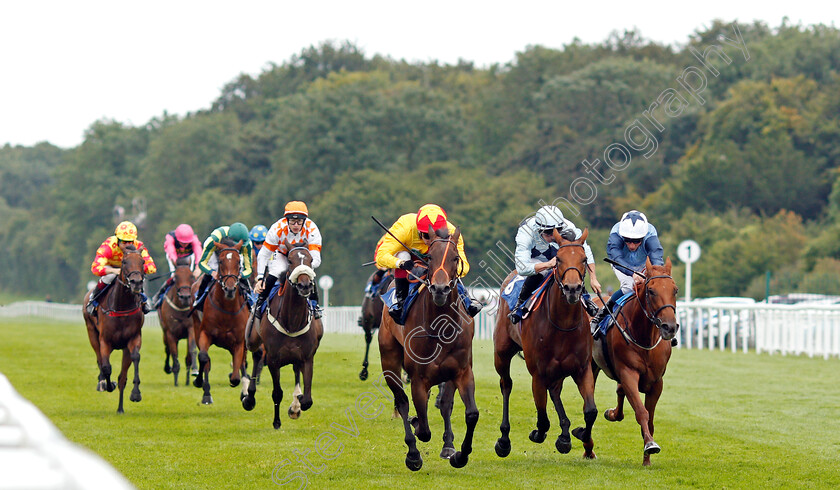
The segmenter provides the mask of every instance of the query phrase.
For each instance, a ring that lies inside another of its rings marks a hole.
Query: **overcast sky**
[[[644,37],[665,43],[684,44],[692,33],[718,18],[728,22],[762,20],[774,28],[787,15],[793,23],[839,25],[840,9],[826,7],[833,2],[799,1],[795,2],[719,1],[673,2],[637,1],[633,2],[495,1],[427,0],[423,2],[372,1],[181,1],[65,1],[13,0],[0,4],[0,144],[27,145],[43,141],[67,148],[81,144],[84,130],[98,119],[106,118],[138,126],[165,112],[180,115],[209,107],[224,85],[243,73],[257,75],[272,62],[281,64],[306,47],[328,40],[353,42],[369,56],[380,54],[413,62],[456,63],[460,57],[481,67],[510,61],[530,44],[560,48],[577,37],[588,44],[605,40],[611,31],[637,28]]]

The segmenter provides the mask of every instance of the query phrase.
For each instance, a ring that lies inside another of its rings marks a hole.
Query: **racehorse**
[[[145,318],[141,308],[144,275],[144,261],[139,250],[132,245],[127,245],[124,250],[119,274],[115,281],[99,300],[99,305],[93,316],[83,311],[90,343],[96,355],[99,373],[97,390],[112,392],[116,387],[111,380],[112,368],[110,361],[111,351],[122,348],[123,353],[121,370],[118,377],[119,397],[118,413],[123,414],[124,391],[127,381],[127,371],[130,364],[134,365],[134,385],[130,395],[130,402],[141,402],[139,368],[142,326]],[[87,304],[90,292],[85,295],[83,304]]]
[[[235,387],[239,385],[241,376],[245,371],[244,365],[245,357],[244,333],[249,311],[246,307],[247,300],[239,285],[241,240],[234,244],[226,237],[221,243],[214,242],[218,255],[218,279],[208,287],[207,296],[200,320],[195,323],[198,327],[196,331],[196,337],[199,350],[199,375],[193,380],[193,386],[205,389],[202,404],[212,404],[213,400],[210,392],[209,373],[211,365],[208,350],[211,345],[219,346],[229,351],[232,356],[232,371],[229,376],[230,386]]]
[[[623,405],[625,396],[635,412],[636,421],[640,424],[644,445],[643,466],[650,466],[650,455],[660,453],[660,446],[653,440],[655,408],[663,388],[663,378],[671,352],[671,340],[675,337],[679,328],[676,312],[676,300],[678,289],[671,275],[671,260],[667,258],[664,266],[653,266],[648,257],[643,282],[635,283],[635,297],[623,306],[614,316],[618,324],[609,329],[604,338],[596,341],[593,346],[593,370],[596,380],[599,370],[603,370],[606,375],[617,382],[617,407],[605,411],[604,416],[608,421],[620,421],[624,418]],[[643,403],[640,393],[645,393],[645,399]]]
[[[578,240],[565,240],[555,229],[554,236],[559,246],[556,255],[556,265],[552,271],[553,281],[542,301],[546,304],[521,321],[519,325],[512,325],[507,316],[509,308],[503,300],[498,312],[494,336],[495,368],[500,377],[500,385],[503,398],[503,411],[500,437],[494,447],[498,456],[505,457],[511,452],[509,412],[509,399],[512,388],[510,365],[512,357],[519,351],[523,351],[527,368],[532,378],[532,390],[537,412],[537,427],[529,435],[530,441],[543,443],[550,425],[546,410],[548,391],[559,417],[561,432],[555,443],[556,450],[564,454],[571,451],[570,421],[566,415],[561,398],[562,384],[566,377],[572,376],[584,401],[584,418],[586,426],[577,428],[571,433],[584,443],[584,458],[595,459],[591,430],[598,415],[594,397],[594,379],[591,363],[592,338],[589,327],[589,318],[581,301],[587,264],[583,244],[589,234],[586,229]],[[515,276],[512,272],[501,289]]]
[[[409,312],[404,326],[397,325],[384,309],[378,336],[383,374],[394,396],[395,407],[403,420],[406,444],[409,449],[404,463],[412,472],[422,468],[422,457],[416,446],[416,438],[427,443],[431,438],[427,412],[429,389],[434,385],[445,382],[445,390],[441,397],[440,411],[444,421],[444,445],[440,456],[448,460],[453,467],[464,467],[472,450],[472,439],[479,415],[474,396],[475,386],[472,368],[472,340],[474,333],[474,323],[458,294],[457,285],[460,262],[457,246],[460,235],[460,228],[451,236],[446,228],[434,232],[429,226],[429,235],[434,238],[429,248],[428,274]],[[455,388],[459,390],[465,408],[466,432],[460,451],[455,452],[450,418],[452,410]],[[409,406],[400,375],[401,369],[405,369],[411,379],[412,398],[417,416],[410,419],[408,414]]]
[[[174,274],[175,281],[167,292],[161,305],[158,309],[158,315],[163,334],[163,340],[166,354],[164,368],[165,373],[174,375],[174,385],[178,387],[178,377],[180,370],[180,364],[178,360],[178,342],[183,339],[188,339],[187,351],[185,359],[186,370],[185,385],[189,382],[190,371],[197,368],[195,364],[196,339],[195,338],[193,316],[189,314],[192,306],[192,297],[191,287],[195,279],[187,259],[179,257]],[[170,369],[170,355],[172,359],[172,365]]]
[[[366,294],[362,304],[362,314],[358,322],[364,331],[366,344],[362,370],[359,375],[360,380],[365,381],[368,377],[368,358],[370,345],[373,337],[373,331],[378,329],[380,326],[384,304],[378,292],[375,294]],[[386,291],[394,275],[389,274],[380,279],[381,282],[378,286],[378,291]],[[377,272],[373,272],[367,282],[371,283]]]
[[[252,378],[256,377],[259,361],[258,356],[260,345],[264,347],[264,363],[271,375],[273,383],[272,397],[274,404],[273,428],[278,429],[282,426],[278,410],[284,394],[280,385],[280,368],[291,363],[295,376],[295,386],[288,414],[290,418],[297,419],[301,412],[309,409],[313,403],[311,393],[314,362],[314,357],[323,334],[323,326],[320,319],[312,319],[308,305],[308,298],[315,286],[315,273],[311,266],[312,258],[305,242],[291,245],[287,242],[289,269],[277,280],[281,285],[281,291],[270,299],[258,326],[250,326],[246,335],[248,348],[255,356]],[[255,407],[256,383],[245,377],[241,397],[243,408],[250,411]],[[300,377],[303,373],[303,391],[301,391]]]

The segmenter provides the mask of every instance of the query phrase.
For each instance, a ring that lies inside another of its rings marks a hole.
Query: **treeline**
[[[578,226],[590,226],[595,255],[602,258],[608,228],[630,207],[646,212],[659,231],[668,255],[674,256],[677,243],[691,237],[703,246],[703,257],[694,267],[693,296],[740,295],[763,297],[765,270],[774,271],[774,290],[840,293],[840,182],[840,30],[822,26],[715,23],[676,48],[651,42],[632,31],[615,34],[601,44],[572,43],[559,50],[532,45],[518,54],[513,62],[479,69],[466,60],[454,65],[412,63],[363,53],[351,43],[315,45],[254,77],[244,74],[231,81],[207,109],[180,118],[164,114],[139,128],[108,120],[92,122],[81,145],[65,151],[49,144],[0,148],[0,290],[78,302],[91,275],[89,268],[96,246],[114,231],[114,206],[140,211],[140,236],[164,271],[163,234],[186,221],[204,238],[214,227],[236,221],[271,225],[289,199],[305,200],[324,235],[324,272],[335,277],[332,304],[358,304],[369,269],[362,269],[382,232],[369,217],[375,215],[387,223],[429,201],[441,204],[464,231],[474,279],[492,285],[505,267],[505,247],[512,247],[516,225],[543,203],[557,203]],[[604,266],[599,277],[607,284],[612,276]],[[680,265],[673,274],[682,283]]]

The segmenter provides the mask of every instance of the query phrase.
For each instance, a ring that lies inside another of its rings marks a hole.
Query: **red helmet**
[[[447,216],[444,210],[439,206],[432,204],[426,204],[418,210],[416,218],[416,224],[419,232],[427,233],[430,225],[434,231],[447,227]]]

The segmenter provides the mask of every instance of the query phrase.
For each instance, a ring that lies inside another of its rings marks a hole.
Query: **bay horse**
[[[453,467],[460,468],[465,466],[472,451],[472,440],[479,415],[474,396],[475,386],[472,368],[472,341],[474,333],[474,321],[466,311],[457,289],[460,261],[457,246],[460,236],[459,227],[451,236],[446,228],[434,232],[429,226],[429,234],[433,239],[429,247],[429,272],[409,312],[404,326],[397,325],[384,309],[378,336],[383,374],[394,396],[395,407],[403,420],[406,444],[409,449],[404,463],[412,472],[422,468],[422,457],[416,445],[416,438],[427,443],[431,438],[427,412],[429,390],[434,385],[445,383],[439,409],[444,421],[443,448],[439,456],[448,460]],[[452,412],[455,388],[459,390],[465,409],[466,433],[459,452],[455,452],[450,417]],[[400,374],[403,368],[411,378],[411,394],[417,416],[409,418],[409,405]]]
[[[195,324],[197,328],[195,333],[198,346],[199,373],[193,382],[193,386],[204,389],[202,404],[212,404],[213,400],[210,391],[209,374],[211,366],[211,361],[208,351],[212,344],[230,351],[232,358],[232,371],[229,376],[230,386],[235,387],[240,384],[241,375],[244,374],[245,349],[244,336],[245,327],[249,314],[246,297],[240,289],[240,252],[243,244],[242,239],[234,244],[230,238],[224,238],[221,243],[214,241],[218,256],[218,266],[217,279],[208,286],[207,297],[204,304],[203,313],[193,312],[194,318],[201,317]]]
[[[314,358],[323,334],[322,320],[312,318],[308,304],[308,298],[315,286],[315,273],[311,266],[312,258],[305,242],[292,245],[287,242],[289,268],[278,279],[282,289],[267,302],[266,308],[258,326],[252,326],[247,334],[247,347],[254,355],[254,366],[252,376],[244,378],[241,398],[243,409],[250,411],[255,407],[256,378],[261,360],[271,373],[273,385],[272,398],[274,405],[273,427],[278,430],[281,425],[279,407],[283,397],[283,391],[280,385],[280,368],[291,363],[295,377],[295,386],[288,414],[290,418],[297,419],[301,412],[309,409],[312,405],[312,386]],[[261,345],[264,349],[264,359],[259,359]],[[303,376],[303,391],[300,382],[301,372]]]
[[[134,245],[128,245],[124,248],[119,274],[107,292],[103,293],[93,317],[83,310],[83,312],[90,343],[96,355],[99,373],[97,390],[112,392],[118,384],[119,390],[119,402],[117,413],[123,414],[124,391],[127,381],[127,372],[129,365],[134,364],[133,388],[129,399],[133,402],[141,402],[139,368],[142,327],[145,317],[141,309],[144,277],[144,259]],[[121,369],[116,385],[111,381],[112,367],[110,361],[111,352],[121,348],[123,352]],[[87,292],[83,304],[87,304],[91,292]]]
[[[583,442],[585,459],[595,459],[591,431],[598,414],[593,394],[595,381],[591,365],[592,341],[589,325],[589,318],[581,301],[587,264],[583,245],[589,234],[586,228],[578,240],[566,240],[555,229],[554,236],[559,246],[556,255],[556,264],[552,271],[554,280],[543,298],[544,306],[535,310],[517,325],[512,325],[508,318],[509,306],[502,300],[497,316],[494,338],[494,356],[495,368],[500,377],[500,386],[503,398],[503,410],[500,437],[494,446],[498,456],[505,457],[511,452],[509,412],[509,399],[512,389],[510,366],[512,357],[522,350],[529,373],[532,378],[532,391],[537,411],[537,425],[529,436],[530,441],[544,443],[550,423],[546,410],[548,392],[558,414],[561,431],[555,442],[556,449],[563,454],[569,453],[572,447],[569,428],[570,424],[561,400],[562,385],[567,376],[572,376],[584,401],[583,409],[585,426],[577,428],[570,433]],[[517,273],[512,272],[502,286],[502,291]]]
[[[672,349],[670,340],[676,336],[679,328],[676,312],[677,285],[671,276],[671,260],[667,257],[664,266],[654,266],[647,258],[644,282],[635,283],[635,296],[621,308],[615,318],[619,324],[608,330],[604,338],[596,341],[593,346],[593,369],[596,380],[599,371],[603,370],[606,375],[617,382],[617,407],[605,411],[604,416],[608,421],[620,421],[624,419],[623,405],[625,396],[633,409],[643,437],[643,466],[650,466],[650,455],[660,453],[660,446],[653,440],[655,408],[663,388],[663,378]],[[643,403],[640,393],[646,394]]]
[[[195,280],[190,266],[189,259],[179,257],[174,274],[174,282],[165,295],[158,312],[159,321],[162,329],[165,354],[164,372],[174,375],[174,386],[178,386],[178,377],[180,370],[180,364],[178,360],[178,342],[184,338],[188,341],[185,359],[186,370],[185,385],[189,383],[190,370],[198,370],[195,363],[196,351],[196,342],[193,317],[190,313],[192,306],[193,299],[191,287]],[[170,369],[170,355],[172,359],[172,365]]]
[[[364,332],[366,345],[364,359],[362,363],[363,367],[359,375],[360,380],[365,381],[368,377],[368,361],[370,345],[373,338],[373,332],[380,327],[384,304],[379,293],[381,291],[386,291],[393,277],[393,274],[387,274],[380,279],[380,283],[375,294],[366,294],[362,304],[362,314],[359,319],[358,323]],[[371,283],[378,271],[371,274],[367,283]]]

